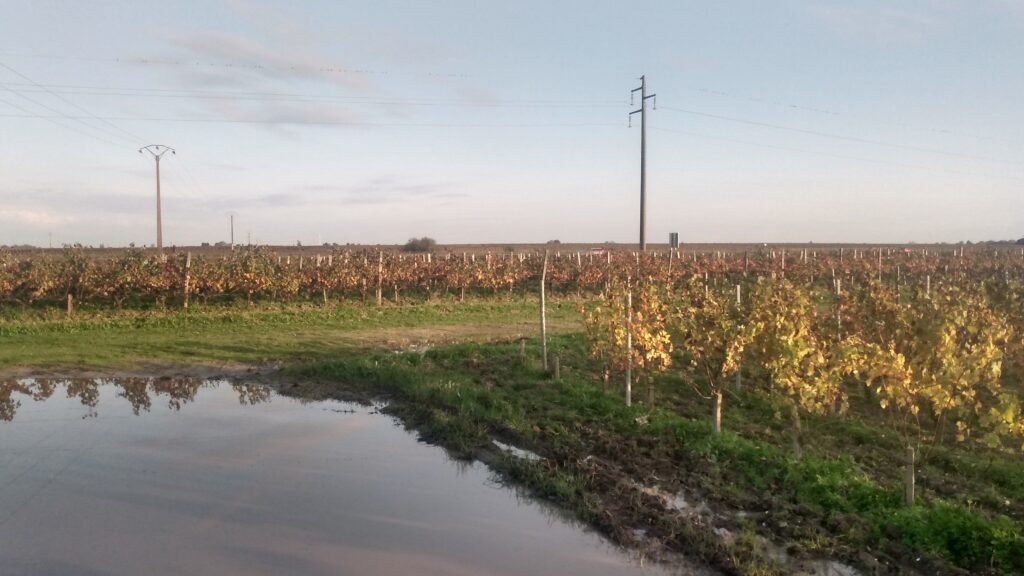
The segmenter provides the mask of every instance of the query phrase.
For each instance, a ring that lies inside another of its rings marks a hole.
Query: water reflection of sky
[[[507,575],[537,574],[584,575],[653,573],[602,540],[491,481],[485,466],[452,463],[440,449],[427,446],[373,409],[336,403],[303,403],[259,389],[196,381],[177,387],[167,381],[132,382],[130,390],[115,382],[93,383],[93,387],[56,382],[47,395],[32,381],[21,381],[7,399],[21,402],[0,424],[0,563],[5,574],[384,574]],[[149,392],[148,411],[140,391]]]

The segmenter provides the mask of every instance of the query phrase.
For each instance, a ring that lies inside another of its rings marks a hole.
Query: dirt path
[[[406,349],[413,347],[454,344],[466,342],[485,342],[516,339],[523,337],[534,338],[539,336],[537,323],[531,322],[467,325],[440,325],[409,328],[391,328],[364,330],[343,334],[342,339],[357,346],[384,347],[391,349]],[[566,321],[548,321],[548,334],[564,333],[582,328],[579,323]]]

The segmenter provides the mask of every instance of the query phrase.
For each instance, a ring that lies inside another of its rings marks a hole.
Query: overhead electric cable
[[[920,147],[845,135],[794,127],[777,124],[686,109],[663,105],[660,109],[697,116],[738,123],[816,136],[908,150],[913,151],[937,154],[960,158],[1015,165],[1020,165],[1019,163],[943,150]]]
[[[201,123],[256,124],[309,125],[365,127],[424,127],[447,128],[530,128],[563,127],[569,128],[580,127],[623,127],[618,123],[590,123],[584,122],[574,123],[570,122],[540,123],[404,123],[317,120],[277,120],[214,118],[135,117],[122,117],[108,116],[103,118],[108,120]],[[52,118],[48,116],[8,114],[0,114],[0,117],[29,117]],[[66,117],[70,119],[76,119],[79,117]]]
[[[57,118],[41,115],[25,108],[19,105],[4,99],[0,99],[0,102],[25,113],[24,115],[0,114],[0,116],[7,117],[35,118],[45,120],[63,128],[67,129],[88,137],[119,148],[125,147],[123,144],[116,143],[108,139],[86,131],[74,126],[60,122]]]
[[[112,122],[106,121],[78,105],[69,99],[57,93],[36,81],[6,65],[0,61],[0,67],[20,78],[27,81],[63,102],[69,106],[98,121],[129,137],[135,142],[142,141],[143,138],[134,134]]]
[[[694,86],[688,86],[690,90],[705,94],[734,99],[744,100],[761,104],[768,104],[795,111],[816,113],[833,117],[843,117],[850,118],[851,114],[830,109],[787,102],[768,97],[744,96],[713,88]],[[994,137],[937,127],[929,127],[903,122],[883,122],[881,124],[946,136],[955,136],[985,141],[1016,145],[1024,145],[1024,140]]]
[[[752,141],[711,135],[675,129],[656,127],[651,128],[656,131],[679,134],[699,138],[747,145],[756,147],[815,155],[875,164],[906,168],[950,175],[1013,180],[1018,181],[1024,181],[1024,177],[1020,177],[1009,175],[987,174],[965,172],[935,168],[926,166],[866,158],[805,149],[795,147],[783,146]]]
[[[265,92],[217,91],[213,90],[136,88],[70,85],[45,85],[45,91],[53,93],[96,96],[211,99],[230,100],[285,101],[312,102],[341,102],[351,104],[425,106],[444,106],[498,108],[610,108],[625,105],[626,100],[556,100],[552,99],[475,101],[462,99],[402,98],[396,97],[392,98],[375,96],[347,96],[324,94]]]

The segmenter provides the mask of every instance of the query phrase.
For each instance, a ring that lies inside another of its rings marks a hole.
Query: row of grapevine
[[[679,370],[688,384],[710,401],[715,433],[720,433],[724,392],[742,372],[749,376],[747,383],[790,412],[795,457],[800,458],[802,414],[844,414],[852,394],[872,396],[878,415],[914,452],[952,442],[977,442],[994,449],[1024,450],[1024,282],[977,268],[970,271],[975,280],[966,281],[964,275],[950,276],[921,286],[894,283],[868,275],[848,288],[767,276],[728,286],[710,284],[704,275],[695,275],[686,283],[664,283],[649,277],[632,284],[615,284],[583,312],[592,357],[603,367],[605,378],[628,370],[643,383],[668,370]]]
[[[536,291],[544,254],[537,253],[413,255],[372,251],[340,251],[313,257],[281,256],[266,248],[256,247],[234,251],[227,256],[194,256],[184,253],[164,254],[131,248],[113,257],[95,257],[81,247],[70,247],[57,256],[20,259],[0,250],[0,305],[60,305],[69,300],[106,307],[167,305],[189,301],[212,302],[233,300],[282,302],[347,299],[376,302],[449,296],[519,294]],[[681,286],[697,275],[712,287],[731,286],[759,277],[786,279],[798,284],[829,287],[833,291],[851,290],[874,279],[905,292],[926,288],[933,281],[971,283],[1018,280],[1024,277],[1024,252],[1010,249],[964,254],[960,251],[833,250],[788,252],[765,249],[754,252],[689,254],[675,252],[639,254],[625,251],[605,254],[550,253],[546,279],[549,292],[564,295],[598,294],[628,278],[644,278],[665,286]]]

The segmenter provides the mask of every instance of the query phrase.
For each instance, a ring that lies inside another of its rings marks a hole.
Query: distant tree
[[[545,244],[552,245],[559,245],[561,244],[560,240],[556,239],[552,239],[554,240],[550,240]]]
[[[427,237],[423,237],[421,238],[410,238],[407,242],[401,249],[404,252],[422,253],[431,252],[436,245],[436,241],[434,239]]]
[[[1017,246],[1018,245],[1024,245],[1024,238],[1021,238],[1016,241]]]

